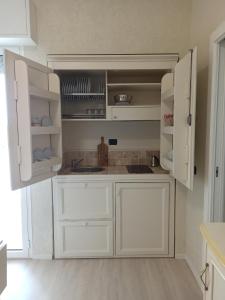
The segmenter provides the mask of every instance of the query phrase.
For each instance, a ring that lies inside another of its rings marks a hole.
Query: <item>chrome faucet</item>
[[[81,162],[85,159],[78,159],[80,160],[76,159],[73,159],[71,162],[71,167],[74,169],[79,167]]]

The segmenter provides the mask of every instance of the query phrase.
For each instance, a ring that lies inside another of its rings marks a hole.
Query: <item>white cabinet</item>
[[[174,54],[166,55],[106,55],[96,56],[92,55],[86,56],[79,55],[64,56],[48,55],[49,65],[56,70],[61,78],[62,106],[64,121],[69,121],[91,119],[96,119],[116,121],[141,120],[160,120],[161,83],[162,76],[170,70],[173,70],[178,60],[178,55]],[[131,97],[131,103],[125,102],[119,102],[115,100],[119,94],[125,94]]]
[[[152,70],[150,66],[148,70],[107,70],[107,98],[108,118],[115,121],[118,120],[160,120],[160,100],[161,79],[166,70]],[[124,103],[119,101],[117,97],[122,94],[129,96],[129,101]],[[174,59],[174,66],[176,62]]]
[[[171,171],[171,175],[189,189],[193,190],[194,168],[194,156],[195,134],[196,97],[197,58],[197,48],[189,51],[187,55],[176,64],[174,73],[169,73],[164,76],[162,80],[161,93],[162,102],[161,105],[161,133],[160,156],[161,165],[163,168]]]
[[[103,111],[106,110],[103,116],[85,115],[85,109],[82,119],[98,118],[114,121],[144,120],[161,121],[160,151],[161,159],[161,166],[165,169],[170,171],[172,176],[184,185],[189,189],[193,190],[194,164],[195,118],[196,96],[197,60],[197,49],[195,48],[188,52],[186,56],[179,61],[177,55],[143,55],[131,56],[123,55],[115,56],[111,55],[98,57],[94,56],[82,57],[84,56],[49,56],[49,64],[60,74],[62,69],[64,72],[73,71],[69,73],[75,78],[70,82],[77,82],[76,77],[78,73],[73,70],[98,71],[105,70],[105,87],[102,100],[104,99]],[[120,94],[129,96],[131,103],[128,101],[124,103],[116,100]],[[69,122],[69,118],[82,118],[75,115],[64,119]],[[87,92],[89,88],[89,80],[86,80],[87,84],[86,88]],[[67,99],[65,94],[65,100],[72,105]],[[72,112],[71,105],[68,110]],[[87,108],[86,112],[92,111]]]
[[[31,0],[0,0],[1,7],[0,12],[0,45],[6,46],[7,45],[35,45],[37,37],[36,36],[36,13],[34,5]]]
[[[55,216],[57,220],[64,221],[76,220],[93,219],[110,219],[113,217],[112,184],[103,182],[85,182],[79,183],[75,182],[61,183],[54,185],[54,196]]]
[[[201,233],[205,241],[204,243],[205,247],[205,251],[204,255],[205,259],[205,265],[203,270],[200,275],[201,280],[204,294],[203,300],[223,300],[225,295],[225,238],[224,233],[225,227],[225,223],[207,223],[201,225],[200,228]]]
[[[6,248],[6,244],[2,242],[1,244],[0,242],[0,294],[2,293],[6,286],[7,282],[7,259]]]
[[[187,54],[183,59],[176,63],[177,55],[117,56],[110,55],[94,56],[53,56],[50,60],[51,69],[8,51],[5,52],[5,67],[9,131],[9,146],[12,188],[14,189],[29,185],[55,175],[61,164],[62,158],[61,117],[61,99],[65,101],[67,105],[62,105],[65,114],[71,113],[73,118],[94,119],[117,121],[142,120],[161,120],[161,143],[160,148],[161,164],[164,169],[170,170],[172,176],[188,188],[193,189],[194,160],[195,118],[197,54],[195,49]],[[52,152],[51,159],[35,159],[32,154],[38,148],[42,149],[51,148]],[[33,117],[41,118],[45,116],[50,117],[52,121],[52,126],[47,127],[31,125]],[[119,94],[129,94],[133,97],[131,105],[115,104],[115,97]],[[162,77],[169,70],[174,70],[174,73],[169,73]],[[79,107],[79,114],[75,113]],[[67,117],[69,122],[71,116]],[[84,102],[87,106],[83,106]]]
[[[149,182],[141,183],[129,182],[119,183],[114,181],[106,182],[102,180],[85,182],[67,177],[68,178],[54,178],[53,183],[54,227],[54,246],[56,258],[97,257],[129,256],[144,257],[174,257],[174,183],[170,180],[163,182]],[[115,199],[114,196],[114,190],[116,190]]]
[[[126,107],[111,107],[111,116],[112,120],[159,120],[160,118],[160,105],[150,106],[145,105],[147,106]]]
[[[116,255],[121,256],[173,256],[173,228],[174,224],[173,219],[174,199],[170,199],[170,192],[169,183],[116,183]]]
[[[207,255],[205,267],[201,275],[204,287],[204,300],[222,300],[224,299],[225,291],[225,266],[221,264],[212,252],[208,249],[207,250]]]
[[[56,258],[65,257],[84,257],[113,256],[113,198],[112,183],[101,182],[54,182],[54,192],[53,196],[54,202],[54,230],[55,256]]]
[[[63,258],[88,257],[96,257],[113,256],[113,228],[112,221],[74,221],[72,222],[61,222],[56,225],[57,226],[55,240],[55,258]]]
[[[59,84],[58,76],[50,69],[9,51],[5,51],[5,71],[7,104],[8,127],[9,145],[9,152],[12,189],[17,189],[45,179],[54,176],[61,166],[62,158],[61,112]],[[42,121],[47,119],[48,123]]]

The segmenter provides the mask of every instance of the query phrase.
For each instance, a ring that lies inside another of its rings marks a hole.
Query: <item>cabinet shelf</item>
[[[109,89],[117,89],[121,88],[138,89],[155,89],[160,90],[161,86],[161,83],[108,83],[107,85]]]
[[[62,94],[65,96],[105,96],[105,93],[64,93],[66,94]]]
[[[33,126],[31,128],[31,134],[34,135],[41,135],[60,134],[60,128],[58,127],[51,126],[47,127]]]
[[[53,166],[59,164],[61,164],[61,158],[59,157],[52,157],[51,159],[47,159],[39,162],[34,162],[32,165],[32,170],[34,174],[37,174],[39,170],[43,168],[45,169]]]
[[[169,101],[167,102],[174,101],[174,88],[171,88],[167,90],[161,95],[162,100],[165,101]]]
[[[60,99],[60,94],[41,89],[34,86],[31,86],[30,89],[30,96],[35,97],[42,100],[49,101],[57,101],[57,103]]]
[[[172,126],[167,126],[163,127],[163,133],[166,134],[173,135],[174,133],[174,127]]]
[[[68,122],[73,121],[71,122],[77,121],[75,122],[84,121],[111,121],[106,119],[107,118],[94,118],[96,119],[92,118],[93,119],[89,118],[90,119],[86,118],[79,118],[81,119],[77,118],[76,119],[72,118],[71,119],[69,118],[62,118],[63,123],[64,122]]]
[[[117,108],[145,108],[149,109],[152,108],[161,110],[160,109],[160,105],[157,104],[153,105],[134,105],[130,104],[132,105],[109,105],[110,107]]]

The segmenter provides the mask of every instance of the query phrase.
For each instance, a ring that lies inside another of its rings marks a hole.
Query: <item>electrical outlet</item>
[[[111,145],[117,145],[118,144],[117,139],[108,139],[108,144]]]

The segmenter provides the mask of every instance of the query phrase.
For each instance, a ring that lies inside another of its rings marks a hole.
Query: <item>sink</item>
[[[76,172],[80,173],[87,172],[100,172],[104,170],[104,168],[96,166],[87,166],[85,167],[86,166],[82,167],[71,168],[71,172]]]

